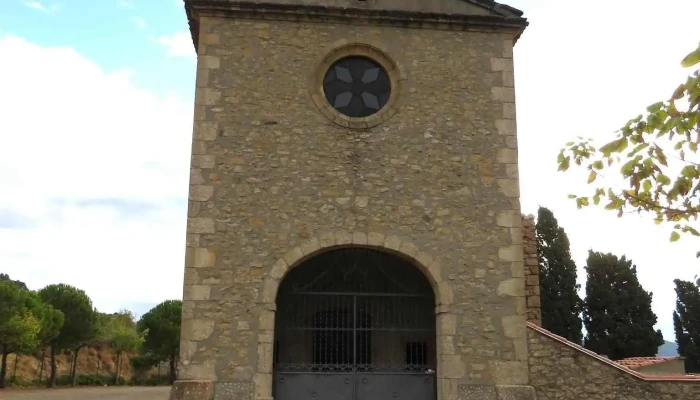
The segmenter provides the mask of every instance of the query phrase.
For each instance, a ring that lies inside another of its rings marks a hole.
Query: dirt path
[[[168,400],[170,387],[101,387],[97,388],[55,389],[55,390],[42,389],[30,390],[10,390],[0,391],[0,398],[3,400]]]

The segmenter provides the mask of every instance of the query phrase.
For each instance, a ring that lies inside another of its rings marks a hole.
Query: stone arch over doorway
[[[275,315],[277,308],[276,302],[280,285],[290,271],[316,256],[333,250],[354,248],[375,250],[398,258],[410,264],[423,274],[432,289],[434,299],[435,331],[435,352],[437,367],[437,391],[438,399],[442,398],[441,392],[449,380],[442,371],[441,366],[446,363],[454,366],[455,362],[461,365],[461,356],[455,354],[454,338],[456,327],[455,315],[449,310],[453,300],[453,293],[451,283],[443,278],[440,265],[430,254],[422,251],[413,243],[394,235],[387,236],[374,232],[329,232],[313,238],[290,250],[272,266],[265,280],[259,296],[261,310],[258,323],[258,362],[255,380],[255,398],[260,399],[272,399],[273,360],[275,337]]]

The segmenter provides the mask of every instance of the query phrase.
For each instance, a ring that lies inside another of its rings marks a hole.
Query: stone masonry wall
[[[535,224],[535,219],[533,215],[523,216],[523,245],[524,263],[525,285],[525,293],[527,305],[527,321],[539,326],[542,326],[541,317],[540,299],[539,266],[537,252],[537,246]]]
[[[531,328],[528,332],[529,357],[531,384],[535,389],[538,400],[658,400],[700,400],[700,380],[681,380],[647,381],[616,368],[580,350],[566,345]]]
[[[180,380],[217,382],[216,393],[242,399],[270,399],[276,287],[287,271],[307,257],[332,246],[367,246],[388,249],[411,259],[426,273],[435,289],[438,344],[438,388],[441,400],[453,400],[470,391],[469,385],[528,385],[525,284],[518,175],[512,52],[513,36],[495,32],[434,30],[276,21],[247,21],[201,16],[194,131],[191,165],[180,372]],[[312,70],[330,50],[351,39],[384,50],[404,76],[401,103],[392,119],[370,129],[354,130],[340,127],[321,114],[308,94]]]

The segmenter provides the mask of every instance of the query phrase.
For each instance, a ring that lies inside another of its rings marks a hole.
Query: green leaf
[[[570,199],[575,199],[577,196],[573,194],[569,194],[568,197]]]
[[[681,62],[682,67],[687,68],[688,68],[695,65],[695,64],[700,63],[700,46],[695,50],[686,56]]]
[[[672,242],[678,241],[680,239],[680,235],[679,233],[674,231],[671,235],[670,240]]]
[[[651,190],[652,186],[652,185],[651,181],[647,180],[646,179],[643,183],[643,189],[645,192],[649,192]]]
[[[662,101],[653,104],[647,107],[647,111],[650,113],[654,113],[660,110],[664,103]]]
[[[588,178],[587,183],[591,183],[596,180],[597,174],[595,171],[591,171]]]

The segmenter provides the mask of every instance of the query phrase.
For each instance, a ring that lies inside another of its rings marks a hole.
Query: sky
[[[189,161],[196,61],[181,0],[0,0],[0,187],[0,270],[36,289],[52,283],[67,283],[85,290],[99,310],[110,313],[126,307],[140,315],[159,302],[182,296]],[[700,43],[699,0],[640,1],[624,0],[512,0],[506,3],[524,11],[530,25],[514,48],[522,210],[534,215],[540,205],[551,209],[568,234],[581,285],[585,285],[585,261],[589,249],[628,256],[636,264],[640,283],[653,294],[653,310],[666,340],[673,340],[674,279],[700,276],[700,260],[695,257],[700,241],[686,236],[677,243],[669,243],[670,226],[655,226],[649,217],[628,214],[619,220],[614,213],[595,208],[578,210],[567,194],[586,194],[585,173],[557,173],[556,157],[560,148],[578,136],[591,137],[601,143],[614,137],[614,132],[652,103],[666,98],[692,71],[680,67],[680,60]]]

